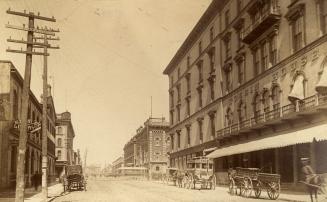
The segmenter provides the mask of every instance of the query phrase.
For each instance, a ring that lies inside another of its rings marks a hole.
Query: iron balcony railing
[[[263,124],[275,120],[280,119],[293,113],[306,111],[318,106],[327,105],[327,94],[318,94],[311,96],[299,101],[295,104],[289,104],[281,107],[277,106],[274,106],[274,109],[261,113],[257,112],[255,116],[238,122],[222,129],[216,131],[216,138],[222,138],[230,135],[237,134],[241,131],[246,129],[250,129],[256,126],[261,126],[258,124]]]

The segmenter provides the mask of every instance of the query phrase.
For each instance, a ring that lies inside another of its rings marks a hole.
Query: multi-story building
[[[0,188],[11,187],[15,186],[16,177],[19,131],[21,116],[21,106],[23,83],[23,79],[11,61],[0,61],[0,101],[0,171]],[[42,135],[40,130],[42,117],[42,106],[34,95],[31,90],[29,94],[28,115],[28,120],[29,126],[25,160],[25,182],[27,186],[31,185],[31,176],[37,172],[41,173],[42,151],[41,145],[42,143]],[[53,114],[55,110],[51,94],[51,90],[48,89],[48,131],[48,167],[49,179],[52,180],[54,175],[55,158],[54,143],[55,133],[53,129],[53,124],[55,121]]]
[[[169,124],[164,118],[149,118],[136,132],[136,134],[131,139],[124,147],[124,162],[125,166],[142,167],[146,168],[148,172],[150,179],[155,178],[160,174],[164,172],[167,166],[168,157],[167,154],[167,147],[170,143],[170,137],[166,136],[166,131],[168,130]]]
[[[170,109],[170,128],[168,132],[171,137],[170,159],[172,165],[181,168],[186,168],[187,160],[193,156],[206,155],[206,151],[215,150],[207,156],[214,158],[217,180],[222,183],[226,181],[228,168],[237,166],[262,168],[267,172],[279,173],[284,184],[297,185],[300,178],[300,168],[299,157],[310,157],[312,166],[319,172],[327,172],[326,145],[327,136],[324,132],[327,128],[326,119],[327,55],[327,2],[323,0],[309,1],[297,0],[213,0],[164,71],[169,78]]]
[[[71,119],[71,113],[67,111],[60,114],[57,114],[56,131],[56,154],[57,158],[56,163],[56,171],[57,177],[60,177],[63,173],[67,165],[74,165],[74,159],[75,161],[73,146],[73,142],[75,135],[74,129],[73,126]]]

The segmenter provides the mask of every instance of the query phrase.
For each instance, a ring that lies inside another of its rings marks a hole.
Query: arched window
[[[13,95],[13,119],[16,119],[14,120],[18,119],[18,95],[16,90],[14,90]]]
[[[273,109],[275,110],[280,108],[280,91],[281,91],[279,86],[274,86],[272,90],[272,99]]]
[[[62,146],[62,139],[60,138],[58,138],[57,142],[57,146],[60,147]]]
[[[294,81],[290,94],[288,95],[288,99],[292,102],[294,103],[297,100],[303,100],[305,97],[305,78],[303,74],[297,74],[297,75],[294,80]]]
[[[261,102],[260,97],[260,95],[257,93],[254,98],[253,101],[253,111],[255,120],[257,120],[258,116],[259,118],[260,112],[261,108],[260,110],[261,105],[260,100]]]
[[[61,160],[61,150],[58,150],[57,153],[57,159],[60,160]]]
[[[233,114],[231,108],[228,108],[226,112],[226,126],[229,126],[233,124]]]

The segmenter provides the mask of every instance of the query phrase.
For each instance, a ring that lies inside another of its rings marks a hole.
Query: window
[[[181,96],[179,95],[181,95],[180,90],[180,85],[179,83],[176,87],[177,91],[177,102],[180,103]]]
[[[225,125],[227,126],[231,126],[233,123],[233,114],[231,108],[228,108],[226,112],[226,117],[225,122],[226,120]]]
[[[227,28],[230,22],[230,15],[229,10],[226,10],[225,13],[225,28]]]
[[[199,55],[201,55],[202,51],[202,41],[199,41],[198,46]]]
[[[58,150],[57,153],[57,159],[60,160],[61,160],[62,156],[60,155],[62,155],[61,150]]]
[[[263,94],[263,107],[264,107],[263,111],[266,113],[270,111],[270,104],[269,91],[267,90],[265,90]]]
[[[179,149],[181,146],[181,135],[180,131],[177,131],[177,143]]]
[[[243,84],[245,81],[245,63],[244,59],[240,59],[242,60],[239,60],[237,64],[238,68],[238,82],[239,84]]]
[[[260,114],[260,106],[261,108],[260,101],[260,95],[257,93],[254,98],[253,107],[254,112],[254,116],[255,120],[257,120]]]
[[[58,129],[58,134],[63,134],[62,127],[59,126]]]
[[[277,62],[277,36],[275,35],[273,35],[270,40],[270,52],[269,54],[270,58],[270,62],[272,66],[276,64]]]
[[[186,78],[186,81],[187,93],[190,93],[191,90],[190,85],[190,73],[188,73],[185,78]]]
[[[174,150],[174,135],[172,133],[171,138],[171,149]]]
[[[211,136],[213,140],[215,137],[216,128],[215,127],[215,118],[216,114],[215,113],[211,113],[210,116],[210,123],[211,129],[210,127],[211,131]]]
[[[273,87],[272,91],[272,95],[273,109],[278,109],[280,106],[280,88],[278,86],[274,86],[276,87]]]
[[[210,30],[210,41],[213,41],[214,37],[214,27],[211,27]]]
[[[231,44],[230,39],[226,39],[224,42],[225,46],[225,51],[226,61],[230,56],[231,58]]]
[[[170,115],[171,125],[175,124],[174,123],[174,111],[172,110],[170,111]]]
[[[237,44],[238,48],[242,48],[241,47],[243,43],[242,39],[243,40],[244,28],[243,24],[238,31],[237,29],[237,39],[238,43]]]
[[[215,99],[215,95],[214,82],[215,84],[214,79],[213,79],[209,81],[210,91],[210,97],[212,101]]]
[[[177,108],[177,122],[180,122],[181,119],[179,118],[181,118],[180,113],[180,105],[178,105]]]
[[[292,32],[293,48],[294,52],[300,50],[303,46],[304,45],[303,40],[303,16],[299,16],[298,18],[293,21],[291,27],[292,25]]]
[[[59,138],[57,140],[57,146],[60,147],[62,146],[62,140],[63,139]]]
[[[186,100],[187,103],[187,107],[186,105],[187,109],[186,108],[187,111],[187,115],[190,116],[190,100],[188,97]]]
[[[170,92],[170,99],[171,97],[170,103],[172,109],[174,106],[174,92],[172,89]]]
[[[190,125],[186,127],[187,137],[187,144],[190,145],[191,143],[190,130],[191,130]]]
[[[261,56],[262,60],[261,58],[262,64],[262,72],[263,72],[268,69],[269,62],[268,59],[268,43],[265,41],[264,41],[261,48]]]
[[[212,73],[215,69],[215,50],[213,49],[208,53],[209,56],[210,66],[210,70]]]
[[[190,65],[190,56],[188,56],[187,59],[187,66],[189,69]]]
[[[13,93],[13,119],[16,119],[14,120],[18,119],[18,95],[16,90],[14,90]]]
[[[232,86],[231,83],[232,85],[231,80],[231,69],[229,69],[225,71],[226,83],[226,91],[229,92],[232,90]]]
[[[155,138],[155,146],[160,146],[160,138],[156,137],[158,138]]]
[[[160,167],[158,166],[156,166],[156,171],[160,171]]]
[[[238,120],[241,128],[243,127],[245,123],[244,122],[246,119],[246,106],[244,101],[240,101],[238,108]]]
[[[201,83],[203,80],[203,72],[202,61],[200,61],[197,66],[198,66],[199,79],[199,83]]]
[[[202,88],[198,88],[198,97],[199,101],[198,99],[199,105],[200,109],[203,105],[202,98]]]
[[[201,144],[203,140],[203,133],[202,128],[203,122],[202,124],[202,119],[200,119],[198,120],[199,132],[199,139]]]
[[[254,57],[253,55],[254,59],[254,76],[258,76],[256,75],[260,74],[260,50],[258,47],[254,52]]]

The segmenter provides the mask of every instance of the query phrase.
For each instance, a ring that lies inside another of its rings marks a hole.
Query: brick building
[[[319,173],[327,171],[326,150],[326,111],[327,97],[325,92],[327,85],[326,63],[327,45],[327,3],[323,0],[309,1],[297,0],[213,0],[164,71],[169,78],[170,109],[170,127],[168,133],[171,137],[170,159],[173,166],[185,169],[187,160],[194,156],[206,155],[206,151],[214,151],[207,156],[214,159],[217,178],[220,183],[227,183],[227,168],[240,166],[262,168],[267,172],[280,173],[284,184],[297,186],[300,178],[300,168],[299,157],[310,157],[312,166]]]
[[[16,176],[19,133],[19,122],[21,115],[21,105],[23,81],[22,77],[14,66],[10,61],[0,61],[0,100],[1,98],[0,107],[0,177],[0,188],[13,187],[15,186]],[[28,133],[25,164],[25,177],[27,186],[31,185],[31,177],[36,172],[41,172],[42,153],[41,148],[42,135],[40,130],[36,130],[36,132]],[[55,138],[54,126],[55,118],[55,111],[50,88],[48,91],[48,125],[47,129],[48,133],[48,167],[49,179],[50,181],[54,180],[55,152],[54,140]],[[30,90],[30,95],[28,109],[28,123],[40,126],[42,118],[42,106],[34,95]]]
[[[150,179],[159,177],[157,176],[164,172],[167,166],[168,157],[167,154],[167,147],[170,143],[170,137],[166,136],[166,132],[168,129],[169,123],[163,118],[150,118],[143,124],[145,125],[138,129],[136,134],[131,139],[124,147],[124,162],[125,166],[139,167],[143,167],[147,168]]]

